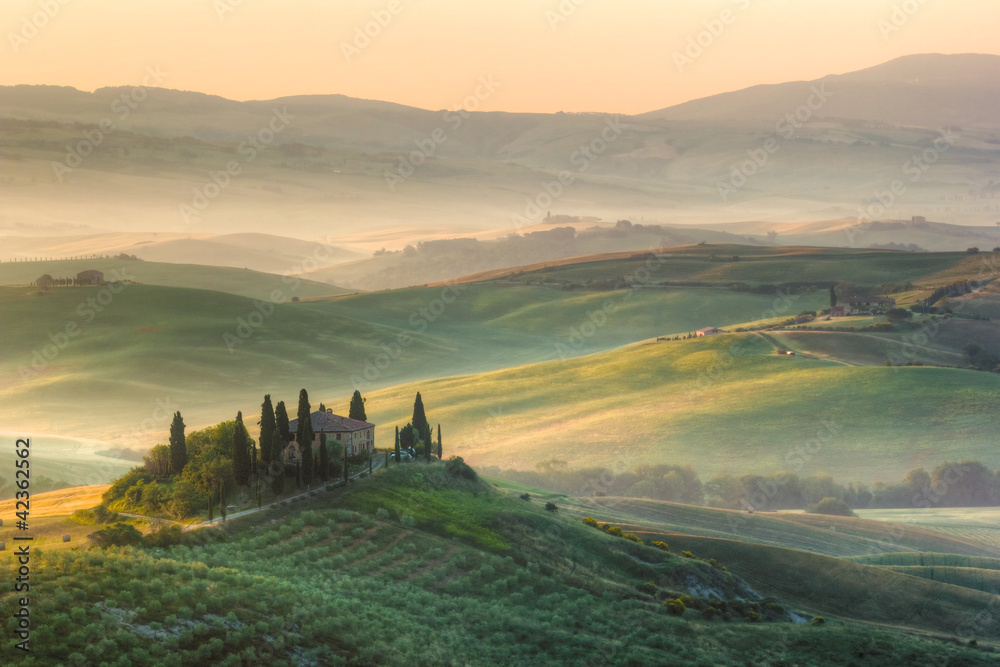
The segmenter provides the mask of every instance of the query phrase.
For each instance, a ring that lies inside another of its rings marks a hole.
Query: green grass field
[[[586,526],[568,512],[553,513],[484,482],[466,482],[447,475],[442,465],[406,464],[342,489],[184,536],[181,544],[82,551],[66,547],[34,551],[32,559],[32,599],[32,657],[15,650],[7,637],[0,649],[3,664],[64,664],[123,660],[131,664],[352,664],[573,664],[644,665],[794,664],[803,666],[912,663],[988,665],[998,636],[995,627],[974,628],[979,647],[962,645],[970,635],[963,621],[991,597],[968,589],[894,573],[890,570],[783,549],[699,538],[672,537],[671,553],[618,538]],[[697,547],[698,557],[714,550],[731,557],[717,566],[681,555],[686,540]],[[829,617],[824,625],[796,624],[786,612],[813,614],[819,608]],[[663,601],[687,594],[690,605],[680,617],[668,613]],[[748,584],[768,561],[786,575]],[[0,591],[0,609],[8,616],[16,607],[12,593]],[[14,558],[0,553],[0,574],[13,577]],[[787,597],[753,602],[779,588]],[[767,620],[747,614],[753,606],[769,614]],[[857,620],[831,617],[851,608]],[[840,575],[845,585],[835,589],[829,578]],[[417,502],[399,504],[409,494]]]
[[[602,350],[668,332],[686,332],[705,325],[748,320],[772,305],[769,297],[699,289],[625,292],[567,292],[536,287],[467,286],[454,293],[425,288],[276,305],[266,318],[252,300],[226,293],[143,285],[127,286],[99,311],[85,300],[99,298],[102,288],[55,289],[45,297],[17,287],[0,287],[0,304],[6,325],[0,332],[4,353],[0,360],[0,394],[7,401],[0,414],[6,429],[106,440],[125,447],[163,440],[173,411],[180,410],[192,428],[232,418],[238,408],[253,414],[265,393],[293,402],[300,388],[307,386],[315,400],[343,409],[358,380],[363,390],[427,378],[478,372]],[[593,334],[578,341],[572,336],[580,330]]]
[[[279,299],[290,301],[293,297],[304,298],[345,294],[348,290],[320,282],[236,268],[195,264],[181,264],[110,259],[67,260],[10,262],[0,263],[0,285],[29,285],[44,274],[50,274],[54,279],[75,277],[79,272],[92,269],[102,271],[108,281],[130,280],[144,285],[211,290],[255,299],[270,300],[275,289],[281,292]],[[53,293],[67,291],[79,294],[76,290],[69,288],[52,288]],[[296,268],[290,263],[287,269],[290,274]]]
[[[755,334],[733,334],[700,339],[639,344],[604,353],[483,374],[421,382],[371,394],[369,415],[380,423],[401,423],[407,419],[414,391],[421,390],[430,421],[445,424],[445,449],[477,463],[505,468],[531,468],[539,461],[557,457],[575,467],[598,466],[627,471],[642,463],[691,463],[705,480],[716,474],[766,473],[787,470],[808,474],[824,471],[843,481],[895,480],[912,467],[932,467],[944,459],[979,458],[992,468],[1000,464],[996,454],[994,414],[1000,401],[1000,379],[996,375],[955,369],[923,368],[850,367],[830,361],[775,355],[772,344]]]
[[[769,247],[712,244],[669,249],[662,252],[663,260],[653,273],[653,282],[690,281],[730,285],[734,284],[827,283],[845,282],[872,287],[887,283],[912,283],[925,287],[942,285],[961,278],[995,279],[999,269],[989,252],[973,259],[964,253],[910,253],[839,248]],[[632,257],[616,259],[578,258],[499,273],[493,280],[503,276],[516,281],[539,280],[585,284],[590,280],[608,280],[631,274],[647,260],[641,253]],[[709,261],[713,255],[719,260],[739,256],[740,261]]]

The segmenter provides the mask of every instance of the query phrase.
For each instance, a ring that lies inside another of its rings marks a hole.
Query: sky
[[[1000,53],[1000,1],[987,0],[142,0],[6,0],[0,4],[0,85],[31,84],[69,85],[83,90],[141,83],[150,66],[164,73],[162,87],[203,92],[243,101],[301,94],[337,94],[396,102],[432,110],[459,107],[522,112],[590,111],[638,113],[757,84],[811,79],[862,69],[911,53]]]

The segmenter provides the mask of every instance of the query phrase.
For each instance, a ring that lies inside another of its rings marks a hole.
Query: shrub
[[[818,616],[811,619],[810,625],[816,626],[825,625],[825,620],[822,616]]]
[[[668,544],[662,541],[657,541],[652,543],[652,546],[665,552],[669,552],[669,548]]]
[[[176,544],[180,544],[184,538],[181,527],[175,524],[163,526],[152,532],[143,538],[143,542],[146,546],[153,547],[167,547]]]
[[[555,503],[551,502],[547,502],[545,506],[545,509],[550,512],[557,512],[559,508],[558,507]]]
[[[522,500],[528,502],[530,502],[531,498],[530,494],[526,492],[524,493],[519,495],[518,497]]]
[[[751,608],[746,611],[744,618],[747,622],[753,623],[757,623],[762,622],[763,619],[760,613],[756,610]]]
[[[684,603],[679,599],[672,599],[665,602],[664,605],[670,614],[678,616],[682,616],[686,609]]]
[[[388,521],[390,518],[390,514],[387,509],[383,508],[379,508],[376,512],[376,519],[383,521]]]
[[[599,525],[597,521],[591,517],[584,517],[582,520],[583,523],[587,525],[595,528],[599,528]]]
[[[471,480],[477,480],[477,474],[474,469],[464,462],[463,457],[456,456],[449,459],[445,465],[446,472],[453,476]]]
[[[847,503],[840,499],[831,497],[825,497],[817,503],[808,505],[805,510],[808,513],[821,514],[852,517],[856,516]]]
[[[142,534],[132,526],[128,524],[119,522],[108,527],[90,534],[88,537],[93,545],[103,548],[111,546],[118,546],[137,545],[141,543],[143,538]]]
[[[695,558],[695,557],[692,552],[688,551],[682,551],[682,556],[686,558]]]
[[[639,544],[643,544],[643,540],[636,535],[632,533],[622,533],[621,537],[625,539]]]

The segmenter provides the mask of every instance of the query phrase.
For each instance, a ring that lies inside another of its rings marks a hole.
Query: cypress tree
[[[272,406],[270,395],[265,395],[261,413],[260,426],[260,437],[259,439],[261,458],[266,467],[274,459],[279,458],[280,452],[276,452],[277,444],[275,441],[275,435],[277,430],[274,410]]]
[[[327,447],[327,437],[326,433],[321,433],[320,438],[319,463],[319,468],[318,475],[319,479],[325,482],[328,480],[329,472],[329,453]]]
[[[831,286],[830,291],[830,304],[831,308],[837,306],[837,297],[834,286]]]
[[[350,403],[349,414],[349,418],[361,421],[367,421],[367,419],[364,405],[365,400],[361,395],[359,390],[355,390]]]
[[[299,445],[302,461],[302,476],[307,485],[312,481],[313,463],[313,434],[310,417],[311,409],[307,391],[303,387],[300,391],[297,416],[298,421],[296,439]]]
[[[290,432],[289,420],[284,402],[279,400],[275,408],[275,420],[277,429],[281,439],[280,444],[282,451],[285,446],[290,440],[291,433]]]
[[[315,462],[313,448],[313,441],[314,435],[311,423],[311,417],[307,414],[304,421],[300,421],[300,426],[297,437],[299,440],[300,449],[302,456],[302,474],[304,482],[308,485],[313,481]]]
[[[233,437],[232,460],[234,478],[238,486],[245,486],[249,484],[251,465],[249,449],[245,428],[242,419],[242,413],[238,411]]]
[[[431,433],[429,424],[426,418],[425,412],[421,396],[419,392],[417,392],[414,404],[413,414],[411,424],[417,431],[419,436],[428,447],[431,443]]]
[[[187,455],[184,431],[185,425],[182,419],[181,413],[179,411],[175,413],[170,429],[170,436],[169,440],[170,448],[171,467],[172,471],[175,475],[180,475],[187,463]]]
[[[394,448],[395,454],[395,460],[400,463],[400,434],[398,424],[395,429],[395,444]]]
[[[437,456],[439,460],[443,460],[442,451],[441,428],[440,423],[437,426]]]

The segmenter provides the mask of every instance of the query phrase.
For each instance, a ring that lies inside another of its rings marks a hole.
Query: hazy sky
[[[480,85],[480,109],[542,112],[587,110],[636,113],[750,85],[811,78],[860,69],[911,53],[1000,53],[1000,1],[987,0],[145,0],[4,0],[0,5],[0,26],[5,38],[0,50],[0,84],[59,84],[89,90],[108,85],[139,84],[148,65],[166,72],[162,87],[213,93],[235,99],[266,99],[284,95],[330,93],[393,101],[430,109],[453,108],[475,93],[481,76],[498,83],[493,92]]]

